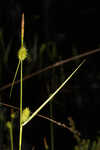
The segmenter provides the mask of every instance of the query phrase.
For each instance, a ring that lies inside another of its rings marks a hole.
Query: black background
[[[12,81],[16,68],[18,61],[16,56],[18,50],[20,46],[20,31],[21,15],[24,11],[25,19],[25,43],[29,52],[32,47],[34,43],[33,35],[38,34],[38,43],[37,58],[33,65],[26,62],[24,64],[26,71],[29,64],[32,68],[29,73],[34,72],[60,60],[59,59],[60,56],[62,60],[73,56],[73,48],[77,49],[77,53],[80,54],[100,47],[100,9],[98,1],[68,1],[64,0],[60,1],[52,0],[22,1],[15,1],[11,0],[9,1],[2,1],[0,7],[0,30],[2,31],[5,48],[9,43],[11,39],[12,42],[11,49],[8,56],[8,61],[6,65],[3,64],[3,61],[0,61],[2,68],[2,75],[0,81],[0,87]],[[56,97],[55,101],[59,100],[54,106],[55,121],[56,120],[66,123],[67,121],[67,117],[71,116],[75,122],[78,130],[81,132],[83,138],[94,138],[97,134],[99,130],[100,122],[99,124],[100,103],[99,99],[100,99],[99,91],[100,85],[100,75],[99,64],[100,54],[98,53],[94,53],[96,54],[86,57],[86,61],[80,70],[73,78]],[[26,81],[24,81],[23,88],[23,96],[24,102],[23,107],[29,106],[32,112],[45,100],[48,96],[46,85],[53,77],[51,70],[47,72],[42,74],[41,74]],[[24,128],[23,135],[25,141],[24,144],[28,143],[31,149],[32,145],[36,145],[36,149],[43,149],[43,137],[46,136],[48,140],[48,143],[50,143],[50,135],[49,122],[40,118],[36,117]],[[75,143],[72,133],[71,133],[65,129],[55,126],[55,149],[67,149],[67,147],[72,148]],[[48,59],[47,53],[44,55],[42,65],[39,62],[39,49],[41,44],[49,41],[53,41],[56,43],[57,51],[57,55],[52,62]],[[9,100],[9,94],[10,88],[0,93],[2,97],[4,103],[8,103],[15,106],[19,106],[18,100],[19,84],[14,89],[12,96],[11,104]],[[69,63],[64,65],[64,73],[66,78],[71,73],[82,60],[80,58],[79,62],[73,61]],[[49,105],[41,111],[41,115],[42,114],[48,115]],[[56,70],[57,80],[57,88],[60,83],[59,80],[59,66]],[[0,57],[3,57],[4,52],[1,46],[0,53]],[[33,51],[31,50],[32,56],[33,58],[35,53],[33,48]],[[56,89],[54,88],[49,92],[52,92]],[[34,19],[36,15],[39,19]],[[62,101],[61,100],[62,97],[64,97]]]

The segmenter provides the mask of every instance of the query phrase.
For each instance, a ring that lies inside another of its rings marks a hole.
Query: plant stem
[[[22,60],[21,63],[21,69],[20,82],[21,80],[20,85],[20,129],[19,142],[19,150],[21,150],[22,140],[22,121],[21,123],[22,117],[22,86],[23,88],[22,81]]]
[[[11,97],[11,96],[13,88],[15,81],[18,71],[20,65],[20,61],[19,60],[17,67],[14,77],[11,87],[10,94],[10,99]]]
[[[50,122],[50,131],[51,143],[51,150],[54,150],[54,127],[52,122]],[[53,118],[53,105],[51,101],[50,106],[50,118]]]
[[[13,150],[13,125],[11,124],[10,132],[11,144],[11,150]]]

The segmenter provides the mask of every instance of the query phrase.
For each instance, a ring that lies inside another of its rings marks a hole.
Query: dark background
[[[17,52],[20,47],[20,38],[21,16],[24,11],[25,18],[25,37],[24,41],[29,53],[31,61],[25,61],[23,71],[24,76],[31,73],[43,68],[56,62],[88,51],[89,50],[93,50],[100,47],[100,10],[99,3],[95,1],[68,1],[64,0],[60,1],[52,0],[23,1],[18,1],[10,0],[8,1],[2,1],[0,7],[0,87],[11,82],[12,82],[18,61],[17,56]],[[100,54],[98,53],[93,54],[93,55],[86,57],[86,62],[62,90],[58,94],[53,102],[53,114],[54,119],[67,124],[67,117],[71,116],[75,122],[77,128],[80,132],[83,138],[94,138],[98,134],[100,126],[99,120],[100,106],[100,96],[99,92],[100,84],[100,73],[99,64]],[[23,107],[29,107],[32,112],[42,104],[47,97],[63,82],[83,59],[81,58],[79,59],[60,66],[54,69],[49,70],[34,77],[28,80],[24,81],[23,86]],[[48,137],[47,138],[48,144],[50,144],[50,124],[48,121],[35,117],[25,128],[23,132],[24,142],[29,148],[27,149],[31,149],[34,144],[37,150],[44,149],[43,140],[44,136]],[[73,138],[73,134],[67,130],[57,126],[58,125],[54,125],[55,150],[58,149],[67,149],[67,147],[72,148],[75,143],[75,139]],[[19,85],[16,85],[13,90],[12,97],[9,101],[9,96],[10,88],[0,92],[0,101],[4,103],[10,104],[15,106],[19,106]],[[4,122],[9,119],[10,110],[0,105],[0,110],[5,116]],[[49,116],[49,104],[40,113]],[[50,41],[54,42],[56,46],[56,51],[53,56],[52,46],[48,44]],[[46,49],[44,50],[42,55],[40,50],[43,43],[47,44]],[[0,138],[5,139],[3,131]],[[1,141],[0,145],[2,145],[3,141]],[[17,80],[19,77],[19,72],[18,74]],[[15,134],[17,134],[15,128]],[[16,124],[17,129],[18,124]]]

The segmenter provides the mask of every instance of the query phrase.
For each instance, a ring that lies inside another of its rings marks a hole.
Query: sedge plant
[[[9,130],[10,136],[11,146],[11,150],[13,150],[13,126],[11,121],[8,121],[6,124],[6,125]]]
[[[6,126],[9,130],[10,140],[11,146],[11,150],[13,150],[13,122],[15,117],[15,113],[13,111],[13,109],[12,109],[10,117],[11,117],[11,121],[7,121]]]
[[[27,50],[24,45],[24,14],[22,14],[21,30],[21,47],[18,52],[18,57],[19,61],[18,64],[15,74],[12,84],[11,90],[10,93],[10,98],[11,96],[13,87],[15,79],[16,79],[17,73],[20,66],[20,125],[19,140],[19,150],[21,150],[22,140],[22,125],[23,119],[25,122],[25,117],[28,115],[29,115],[30,112],[28,108],[26,109],[22,112],[22,96],[23,98],[22,93],[23,81],[22,83],[23,77],[22,73],[23,69],[23,62],[27,57]],[[26,114],[27,114],[27,115],[23,115],[23,113]]]
[[[28,55],[27,50],[24,45],[24,14],[22,14],[21,30],[21,47],[18,52],[18,58],[19,60],[17,68],[15,74],[12,84],[10,93],[10,97],[11,97],[13,86],[18,72],[19,66],[20,68],[20,124],[19,139],[19,150],[21,150],[22,140],[22,132],[23,126],[24,126],[34,118],[41,110],[42,109],[46,106],[45,105],[49,103],[55,96],[63,87],[71,78],[78,70],[82,65],[85,61],[84,59],[82,62],[71,74],[57,89],[51,96],[50,94],[50,97],[46,100],[45,101],[37,110],[30,115],[30,111],[29,108],[24,108],[26,109],[22,110],[22,102],[23,94],[22,90],[23,86],[23,73],[22,75],[23,69],[23,62],[27,57]]]

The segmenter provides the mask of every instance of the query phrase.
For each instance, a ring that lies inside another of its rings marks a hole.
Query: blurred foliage
[[[72,129],[74,138],[76,141],[76,143],[74,147],[74,150],[100,150],[100,136],[94,137],[92,138],[94,139],[88,138],[83,138],[82,136],[76,128],[75,124],[72,118],[70,118],[72,117],[68,118],[70,127]]]

